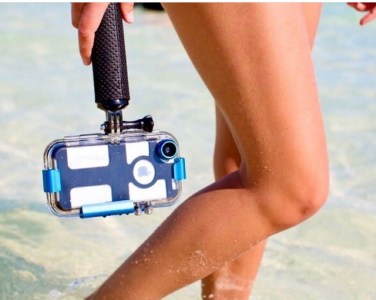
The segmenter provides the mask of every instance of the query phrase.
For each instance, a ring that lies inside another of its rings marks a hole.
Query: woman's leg
[[[158,299],[190,283],[207,276],[269,236],[300,223],[318,210],[326,199],[328,186],[328,165],[325,139],[310,53],[309,37],[305,28],[303,12],[300,4],[196,4],[170,3],[165,6],[176,29],[194,64],[211,92],[233,135],[242,158],[242,163],[239,170],[226,176],[193,196],[176,209],[130,258],[114,273],[96,293],[97,299]]]
[[[217,271],[202,279],[202,299],[232,299],[237,300],[244,299],[248,299],[257,273],[259,268],[265,245],[265,240],[259,243],[234,260],[227,263]],[[238,170],[241,162],[241,157],[231,133],[219,109],[216,106],[216,136],[213,162],[215,179],[217,180]]]
[[[202,281],[202,293],[203,299],[208,299],[213,296],[216,299],[249,299],[250,294],[260,265],[266,242],[266,240],[256,245],[233,261],[227,263],[220,269],[206,277]],[[214,169],[215,179],[217,180],[239,169],[241,157],[231,133],[219,109],[216,106],[216,137],[214,155]],[[309,35],[311,47],[313,47],[321,11],[322,3],[301,3],[302,7],[306,26]]]

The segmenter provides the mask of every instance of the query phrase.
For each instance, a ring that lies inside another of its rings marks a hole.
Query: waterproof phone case
[[[52,211],[59,216],[78,216],[82,218],[134,213],[139,214],[143,211],[149,214],[154,207],[167,206],[173,204],[179,196],[181,189],[181,180],[185,178],[185,166],[184,159],[179,156],[178,142],[170,133],[155,131],[149,134],[140,129],[120,134],[114,142],[110,136],[103,134],[84,135],[68,137],[53,142],[45,149],[44,160],[45,167],[43,174],[44,190],[47,194],[48,204]]]
[[[121,11],[118,3],[110,3],[96,33],[92,55],[95,98],[98,107],[106,112],[106,121],[102,125],[103,133],[72,136],[57,140],[48,145],[44,154],[43,184],[47,197],[49,207],[57,216],[79,216],[83,218],[134,213],[139,216],[142,212],[149,214],[153,208],[171,205],[175,202],[181,191],[181,180],[185,178],[185,160],[179,156],[178,141],[169,132],[153,131],[154,122],[150,116],[131,122],[123,121],[122,111],[130,101]]]

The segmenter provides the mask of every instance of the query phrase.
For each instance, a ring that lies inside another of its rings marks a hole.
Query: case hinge
[[[60,192],[61,190],[61,181],[60,170],[56,169],[47,169],[49,170],[44,170],[42,171],[44,192],[49,193]]]
[[[180,158],[176,158],[173,167],[173,175],[175,180],[180,181],[186,179],[185,158],[181,157]]]

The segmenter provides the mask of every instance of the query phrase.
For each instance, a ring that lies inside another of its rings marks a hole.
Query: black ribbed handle
[[[122,109],[127,106],[130,98],[129,93],[126,58],[124,36],[120,5],[117,3],[112,3],[108,6],[101,23],[95,35],[95,39],[92,54],[93,75],[94,79],[95,101],[99,109],[114,111]]]

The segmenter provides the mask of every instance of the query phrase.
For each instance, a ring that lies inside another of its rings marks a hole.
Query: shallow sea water
[[[1,129],[0,164],[0,299],[80,299],[95,289],[171,212],[173,208],[155,210],[154,215],[141,217],[129,216],[88,220],[56,218],[48,211],[42,189],[41,175],[43,150],[50,140],[73,134],[96,132],[105,116],[94,104],[91,68],[82,66],[78,54],[75,31],[70,26],[70,4],[0,4],[0,97],[1,101],[0,118]],[[342,4],[326,4],[314,54],[331,160],[331,190],[328,202],[316,216],[302,225],[271,238],[267,248],[252,299],[376,299],[373,280],[376,276],[376,57],[375,24],[362,28],[357,25],[359,15]],[[165,14],[136,10],[136,24],[126,27],[126,39],[132,102],[123,117],[130,120],[152,113],[157,128],[169,131],[177,137],[187,162],[189,180],[185,182],[183,199],[212,181],[211,160],[214,136],[214,115],[212,99],[192,67]],[[199,299],[199,284],[194,284],[171,295],[167,299]]]

